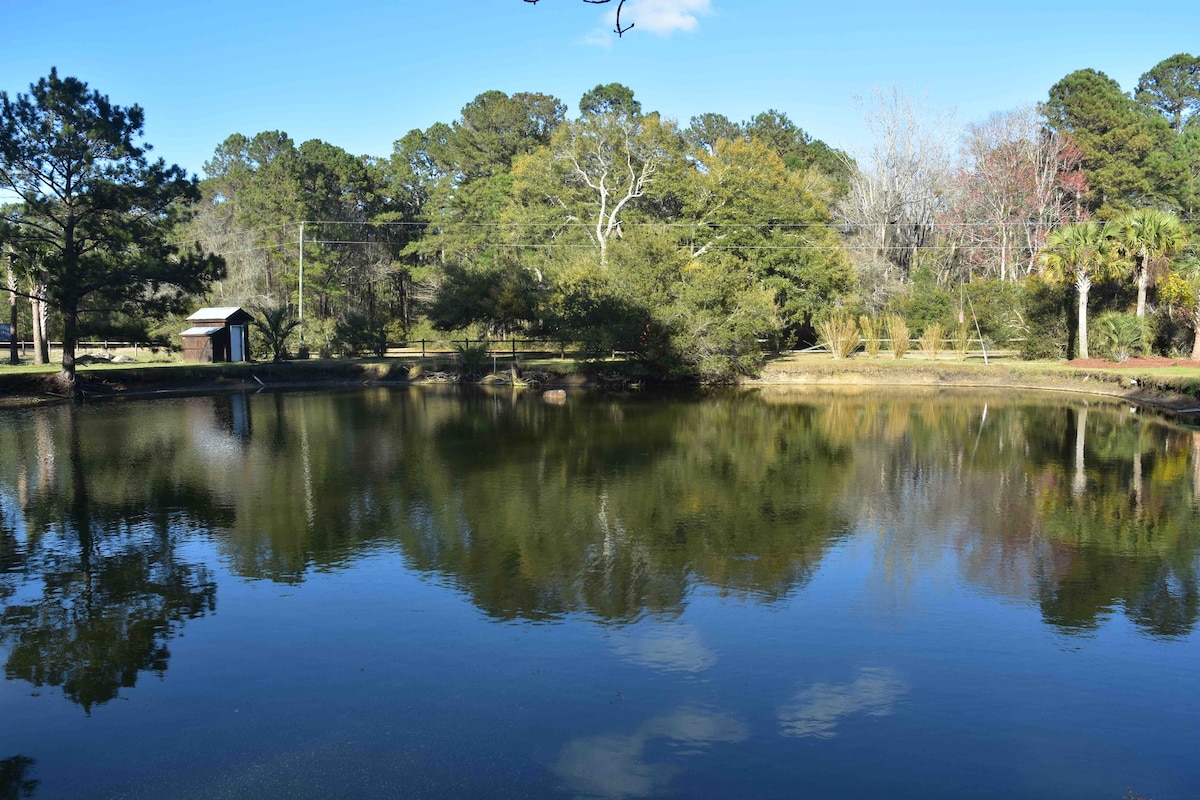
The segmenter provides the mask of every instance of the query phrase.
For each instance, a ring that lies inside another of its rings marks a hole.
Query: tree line
[[[13,307],[36,332],[49,325],[69,344],[85,333],[123,329],[144,338],[174,336],[179,319],[163,316],[197,302],[246,306],[302,322],[287,347],[320,355],[376,349],[383,342],[462,331],[474,338],[536,337],[578,344],[592,357],[619,350],[648,375],[719,380],[756,371],[767,348],[815,342],[818,324],[832,313],[877,317],[898,313],[915,334],[973,317],[981,338],[1037,357],[1154,352],[1200,356],[1200,268],[1193,248],[1200,167],[1200,58],[1180,53],[1153,66],[1128,93],[1098,70],[1080,69],[1050,87],[1046,101],[958,129],[898,92],[878,92],[863,107],[872,145],[857,158],[808,134],[784,112],[771,109],[742,122],[705,112],[683,124],[643,108],[631,87],[612,83],[584,92],[573,115],[561,99],[542,93],[483,92],[465,105],[456,119],[406,133],[387,157],[357,156],[319,139],[298,144],[281,131],[231,135],[216,148],[199,181],[146,156],[140,107],[121,108],[74,78],[45,77],[24,94],[0,95],[0,186],[6,191],[3,229]]]

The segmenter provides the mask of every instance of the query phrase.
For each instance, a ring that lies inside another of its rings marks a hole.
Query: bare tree
[[[269,290],[272,254],[277,254],[279,249],[264,244],[255,231],[238,225],[224,203],[206,203],[200,205],[198,212],[186,224],[187,238],[200,242],[204,250],[221,254],[226,259],[227,271],[223,278],[213,283],[211,289],[214,301],[222,304],[255,307],[267,307],[278,301]]]
[[[873,106],[865,110],[864,117],[872,138],[871,149],[854,163],[850,189],[839,210],[850,231],[860,268],[865,267],[866,277],[887,283],[907,282],[918,253],[935,242],[937,216],[950,182],[953,131],[948,115],[932,115],[898,89],[873,92]]]

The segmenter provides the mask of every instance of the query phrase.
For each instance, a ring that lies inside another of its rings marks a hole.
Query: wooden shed
[[[250,313],[238,307],[201,308],[187,318],[192,327],[182,332],[184,360],[188,362],[244,362],[250,359],[248,324],[254,319]]]

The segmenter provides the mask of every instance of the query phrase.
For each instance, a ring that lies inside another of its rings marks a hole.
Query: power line
[[[911,251],[978,250],[1013,251],[1014,247],[997,245],[890,245],[883,248],[872,245],[839,244],[838,245],[715,245],[708,247],[707,251],[765,250],[844,251]],[[484,247],[524,249],[553,248],[580,249],[596,249],[598,245],[591,243],[501,243],[487,242]],[[306,238],[305,242],[311,244],[348,245],[371,244],[382,244],[372,240],[339,240]],[[1199,245],[1189,245],[1189,249],[1200,247]]]

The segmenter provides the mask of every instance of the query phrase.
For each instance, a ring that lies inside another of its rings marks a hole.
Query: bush
[[[469,380],[477,379],[486,374],[489,357],[490,342],[485,339],[478,342],[465,341],[460,344],[453,344],[461,378]]]
[[[954,347],[955,352],[961,360],[966,360],[969,352],[972,340],[970,327],[965,322],[957,325],[954,329],[951,337]]]
[[[1173,313],[1166,307],[1160,306],[1152,316],[1149,327],[1153,334],[1147,346],[1151,351],[1174,358],[1190,358],[1194,337],[1190,314]]]
[[[314,350],[319,358],[332,358],[334,354],[335,336],[335,322],[331,319],[312,319],[304,322],[298,330],[300,341],[297,350],[298,357],[307,358]]]
[[[386,353],[387,333],[387,322],[352,312],[337,322],[334,328],[333,344],[349,357],[359,357],[368,352],[381,357]]]
[[[1031,360],[1066,358],[1073,333],[1070,325],[1074,320],[1068,313],[1074,292],[1073,288],[1064,288],[1038,276],[1034,276],[1024,281],[1019,303],[1009,314],[1011,326],[1019,339],[1019,350],[1021,358]]]
[[[912,282],[905,296],[897,301],[892,308],[903,316],[908,324],[917,330],[923,330],[930,325],[937,324],[946,325],[957,318],[957,299],[950,290],[940,287],[932,270],[926,265],[913,271]]]
[[[977,323],[984,342],[991,346],[1010,346],[1014,339],[1024,336],[1019,327],[1024,321],[1014,310],[1021,309],[1026,288],[1021,283],[994,279],[967,283],[961,291],[965,323],[971,328]]]
[[[1089,338],[1095,345],[1096,355],[1103,358],[1123,362],[1134,356],[1144,354],[1145,345],[1149,340],[1147,328],[1143,320],[1132,314],[1116,312],[1106,312],[1096,317],[1089,326]]]
[[[251,321],[251,327],[258,345],[270,354],[272,361],[277,362],[285,360],[288,356],[287,344],[292,333],[300,324],[287,307],[283,305],[257,309],[259,316]]]

